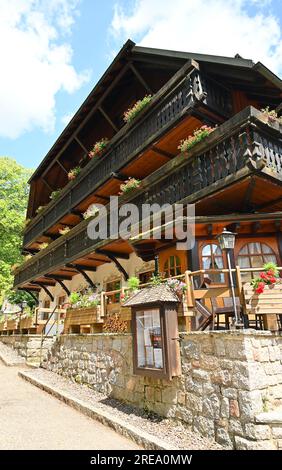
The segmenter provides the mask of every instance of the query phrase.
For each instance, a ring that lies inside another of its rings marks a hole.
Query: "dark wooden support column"
[[[33,281],[32,280],[32,284],[34,284],[40,286],[46,293],[50,298],[52,302],[54,301],[54,297],[49,290],[45,285],[39,282]]]
[[[117,259],[117,257],[123,257],[118,254],[115,254],[112,252],[101,250],[97,251],[95,251],[101,254],[103,254],[109,258],[113,261],[117,268],[123,275],[125,280],[127,281],[129,277],[128,274],[124,268]],[[128,259],[127,257],[126,259]]]
[[[277,244],[279,253],[280,261],[279,265],[281,266],[282,260],[282,232],[280,230],[280,220],[279,222],[279,227],[277,229],[276,236],[277,240]],[[280,275],[281,276],[282,276],[281,272]],[[278,227],[278,224],[277,225]]]
[[[191,250],[187,250],[187,262],[189,271],[196,271],[200,269],[199,254],[198,249],[199,251],[199,244],[197,240],[196,239],[194,245]],[[195,287],[199,287],[200,283],[200,277],[194,277]]]
[[[82,275],[87,282],[93,289],[97,287],[96,286],[93,282],[92,280],[84,270],[78,265],[69,263],[65,266],[72,268]]]

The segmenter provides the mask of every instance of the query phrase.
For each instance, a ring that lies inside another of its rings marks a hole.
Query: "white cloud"
[[[219,55],[234,56],[237,52],[243,57],[262,62],[276,73],[282,72],[282,49],[281,26],[278,20],[270,11],[269,6],[275,6],[275,1],[267,0],[136,0],[130,12],[124,10],[120,2],[115,5],[115,10],[111,26],[111,30],[115,38],[139,38],[138,44],[145,46]]]
[[[0,58],[1,62],[0,85],[0,137],[16,138],[25,132],[37,127],[41,128],[46,132],[52,131],[55,124],[55,103],[56,94],[61,90],[72,93],[78,89],[88,78],[88,72],[78,73],[72,64],[72,50],[67,39],[76,16],[79,0],[0,0]]]
[[[64,126],[65,126],[69,123],[72,118],[73,118],[74,114],[73,112],[70,112],[66,114],[61,117],[61,121]]]

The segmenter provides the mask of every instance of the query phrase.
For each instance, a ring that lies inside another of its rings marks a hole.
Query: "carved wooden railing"
[[[191,203],[211,191],[216,183],[218,189],[220,183],[222,187],[229,184],[230,178],[234,181],[236,176],[241,178],[250,175],[254,172],[267,171],[269,176],[282,179],[282,146],[281,133],[277,130],[271,128],[260,120],[261,113],[254,108],[250,107],[242,111],[225,123],[220,126],[203,141],[193,148],[188,156],[180,155],[165,165],[143,181],[141,187],[128,196],[126,201],[133,203],[140,207],[144,203],[172,204],[186,200]],[[47,248],[25,263],[17,272],[15,278],[15,286],[19,285],[38,276],[72,261],[106,244],[107,240],[89,239],[87,232],[88,221],[83,221],[66,235],[55,241]],[[120,203],[124,203],[124,198],[120,198]]]
[[[101,158],[91,160],[76,179],[65,188],[57,199],[49,204],[45,210],[33,219],[25,230],[23,246],[26,246],[56,223],[109,178],[112,172],[118,172],[127,163],[143,151],[177,122],[193,105],[199,101],[224,117],[230,117],[232,113],[231,95],[229,90],[204,76],[197,69],[189,70],[187,65],[182,74],[176,74],[154,97],[151,103],[141,119],[130,125],[127,132],[121,129],[109,145],[108,149]]]

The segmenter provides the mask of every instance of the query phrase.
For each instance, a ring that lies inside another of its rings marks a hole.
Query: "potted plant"
[[[215,129],[208,126],[204,125],[194,131],[192,135],[185,139],[181,140],[179,145],[178,148],[182,153],[186,153],[198,143],[205,139],[210,133],[214,131],[214,130]]]
[[[261,294],[265,291],[266,286],[273,287],[278,283],[280,279],[279,276],[279,272],[275,263],[268,263],[264,264],[262,273],[261,271],[259,275],[259,276],[255,278],[251,281],[251,285],[253,288],[256,294]]]
[[[108,138],[104,138],[95,143],[92,148],[88,155],[89,155],[90,158],[93,158],[101,155],[105,150],[109,142],[109,140]]]
[[[60,236],[61,235],[63,236],[70,232],[70,230],[71,230],[69,226],[65,226],[65,227],[59,229]]]
[[[52,191],[52,192],[49,197],[52,200],[54,200],[58,198],[62,190],[63,189],[60,189],[56,190]]]
[[[38,247],[39,251],[40,251],[44,250],[48,247],[49,243],[45,242],[43,242],[39,244]]]
[[[99,210],[98,208],[95,204],[91,204],[88,208],[83,214],[83,218],[86,219],[91,218],[89,217],[94,217],[98,212],[99,214]]]
[[[149,104],[152,99],[152,97],[151,95],[147,95],[142,99],[138,100],[133,106],[126,111],[124,112],[123,119],[126,123],[131,122],[145,107]]]
[[[269,106],[265,107],[267,108],[263,108],[260,110],[262,114],[262,116],[261,116],[264,122],[274,127],[279,130],[279,125],[282,126],[282,117],[278,117],[278,116],[275,110],[270,110]]]
[[[142,181],[132,177],[129,177],[125,182],[120,185],[120,193],[118,194],[122,195],[132,191],[132,190],[136,189],[140,186],[141,182]]]
[[[76,167],[75,167],[71,170],[68,172],[68,178],[70,181],[75,179],[80,173],[81,172],[81,168],[82,167],[78,166]]]

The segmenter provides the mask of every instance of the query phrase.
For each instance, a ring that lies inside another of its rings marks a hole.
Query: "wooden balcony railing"
[[[269,175],[281,179],[282,173],[282,149],[281,132],[271,128],[260,120],[261,113],[254,108],[250,107],[242,111],[225,123],[220,126],[203,141],[193,148],[189,153],[189,157],[180,155],[165,165],[143,181],[141,187],[128,195],[126,201],[134,204],[141,208],[143,203],[151,204],[156,203],[161,205],[165,203],[173,204],[181,202],[187,202],[191,203],[212,191],[214,186],[223,188],[229,184],[230,178],[233,182],[237,179],[249,176],[260,171],[265,172]],[[49,271],[64,265],[92,252],[97,248],[106,244],[107,240],[94,240],[89,238],[87,232],[88,220],[80,223],[65,236],[58,239],[43,251],[37,254],[18,269],[15,278],[15,287]],[[125,198],[121,196],[120,205],[124,202]]]
[[[25,247],[45,232],[67,214],[109,178],[112,172],[118,173],[126,164],[146,149],[150,145],[157,140],[180,120],[199,99],[202,103],[226,118],[230,117],[232,113],[232,104],[230,91],[217,83],[206,77],[191,65],[187,65],[168,82],[155,96],[142,116],[120,130],[112,140],[105,155],[98,159],[91,160],[76,179],[65,188],[57,199],[49,203],[48,207],[31,221],[25,231],[23,245]]]

